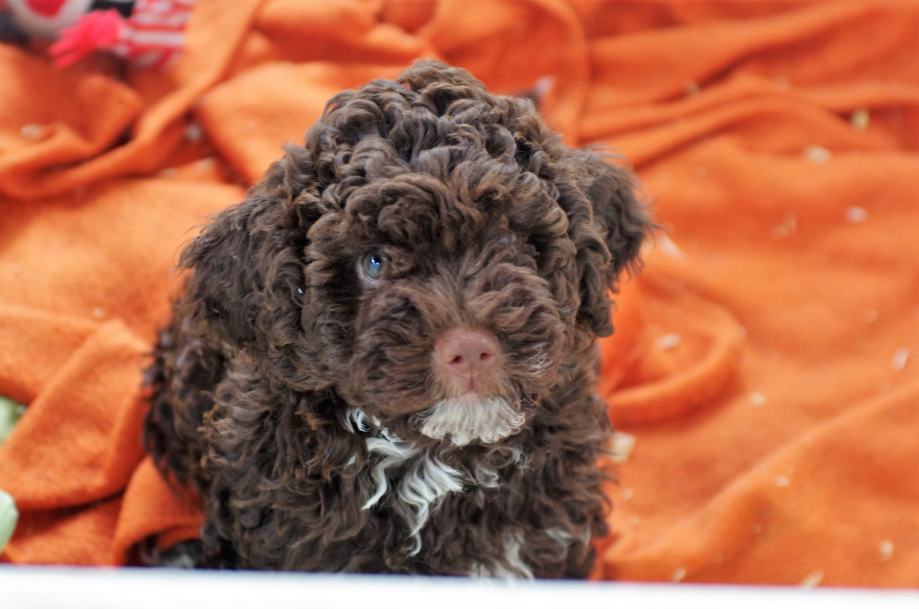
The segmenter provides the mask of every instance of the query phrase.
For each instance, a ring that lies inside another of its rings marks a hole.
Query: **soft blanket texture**
[[[919,179],[919,2],[467,2],[199,0],[187,32],[187,52],[164,72],[119,67],[102,58],[63,72],[38,55],[0,44],[0,394],[29,406],[0,451],[0,488],[12,495],[22,515],[2,560],[18,563],[125,564],[132,544],[154,534],[162,545],[194,535],[199,517],[193,501],[169,489],[142,454],[139,427],[145,410],[139,377],[157,324],[163,323],[180,278],[173,269],[177,254],[208,215],[237,200],[287,142],[299,142],[331,93],[378,76],[394,76],[415,57],[430,56],[469,68],[496,92],[547,89],[543,112],[570,144],[608,143],[636,167],[665,231],[647,254],[644,274],[623,285],[614,338],[605,341],[602,392],[620,429],[636,439],[612,494],[614,537],[603,542],[597,577],[637,580],[888,586],[919,586]]]

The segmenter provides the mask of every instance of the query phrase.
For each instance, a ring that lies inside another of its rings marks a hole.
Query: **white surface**
[[[631,608],[716,609],[747,609],[759,607],[777,609],[862,609],[919,608],[919,593],[911,591],[871,591],[867,590],[736,587],[721,586],[546,582],[531,583],[421,577],[347,576],[237,572],[198,572],[143,569],[72,569],[0,566],[0,606],[4,609],[26,609],[52,607],[107,609],[176,609],[180,607],[259,608],[322,608],[407,609],[417,607],[428,609],[519,609]]]

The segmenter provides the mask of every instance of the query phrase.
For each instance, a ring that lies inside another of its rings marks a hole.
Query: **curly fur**
[[[172,324],[161,332],[147,379],[152,403],[145,424],[145,446],[163,472],[200,493],[206,513],[197,565],[232,568],[553,577],[586,577],[592,566],[591,538],[606,533],[601,456],[610,428],[604,404],[594,394],[597,361],[595,337],[611,333],[610,291],[623,268],[634,264],[649,222],[633,191],[630,175],[586,151],[568,148],[542,123],[530,100],[492,95],[466,71],[423,60],[395,81],[380,80],[334,97],[302,147],[291,147],[241,203],[217,215],[181,256],[181,266],[191,271],[183,295],[174,305]],[[472,421],[463,421],[461,401],[431,363],[437,335],[459,324],[487,329],[501,342],[500,374],[487,400],[467,405]],[[386,257],[385,275],[373,286],[361,281],[356,266],[371,251]]]

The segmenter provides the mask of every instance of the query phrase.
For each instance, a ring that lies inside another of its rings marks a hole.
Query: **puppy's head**
[[[299,390],[333,389],[354,406],[407,434],[460,445],[497,442],[522,428],[533,405],[565,379],[565,355],[584,351],[596,336],[611,333],[609,292],[622,269],[635,261],[648,224],[643,207],[634,198],[629,174],[584,151],[567,148],[542,123],[528,100],[491,95],[468,72],[428,61],[417,63],[396,81],[377,81],[336,96],[308,135],[306,148],[291,148],[245,202],[221,214],[184,253],[183,263],[194,270],[187,293],[210,328],[232,349],[247,349],[264,362],[265,374]]]

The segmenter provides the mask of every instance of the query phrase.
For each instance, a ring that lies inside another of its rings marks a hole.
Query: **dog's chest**
[[[363,438],[368,454],[368,472],[372,484],[362,507],[363,511],[385,507],[399,516],[404,522],[411,540],[410,556],[417,556],[422,550],[422,531],[436,515],[439,507],[450,496],[460,496],[479,491],[497,490],[502,482],[501,468],[479,462],[469,467],[455,467],[448,464],[433,451],[420,449],[390,432],[375,419],[369,419],[362,411],[354,409],[348,413],[349,431]],[[521,534],[509,534],[504,541],[504,561],[515,565],[514,572],[506,572],[478,563],[470,574],[533,577],[530,569],[518,556],[522,538]],[[512,451],[509,461],[503,467],[514,466],[521,462],[522,454]]]

